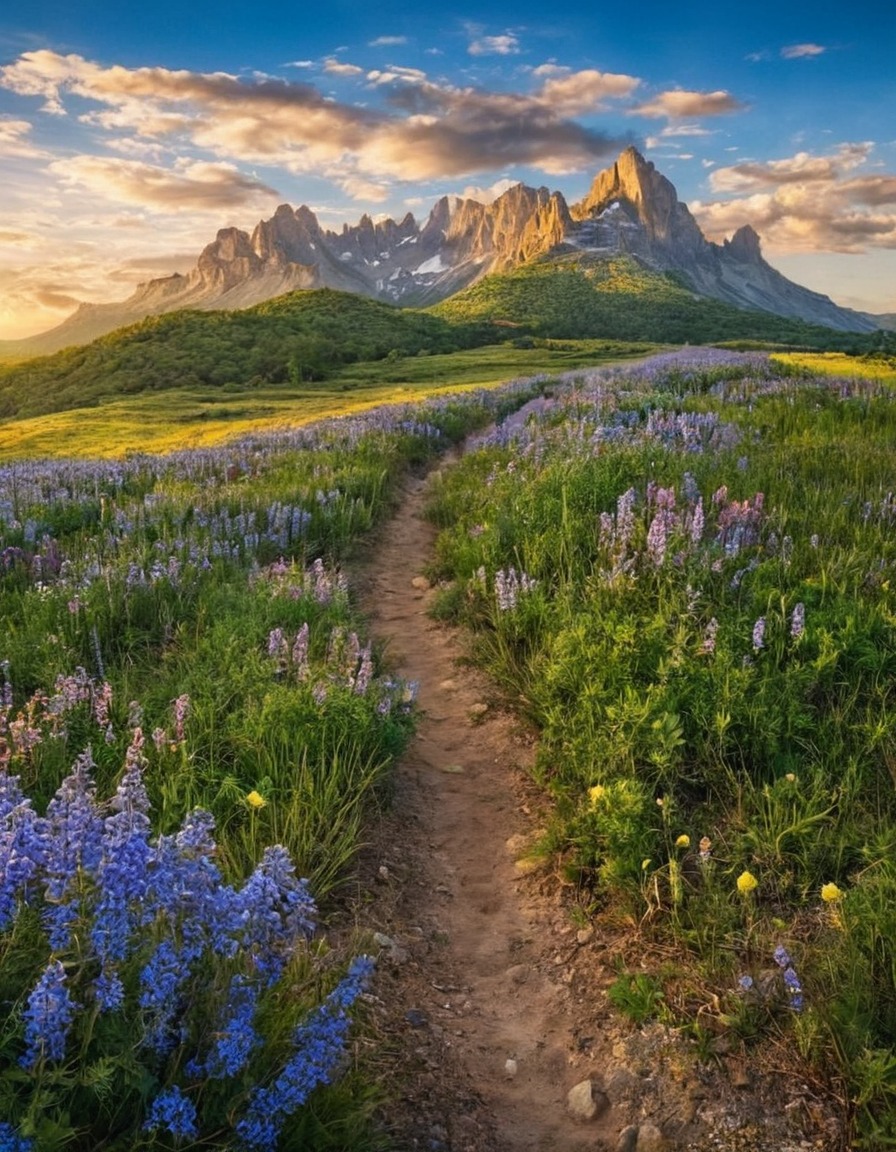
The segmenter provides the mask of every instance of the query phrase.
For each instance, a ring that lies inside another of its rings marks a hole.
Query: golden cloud
[[[719,240],[747,222],[753,225],[771,248],[782,254],[823,250],[846,253],[863,253],[871,246],[896,249],[896,211],[885,211],[889,207],[896,209],[896,176],[886,174],[854,175],[855,169],[871,157],[872,146],[866,142],[845,144],[828,156],[814,156],[803,151],[789,158],[766,163],[746,162],[712,172],[709,185],[714,193],[734,193],[734,198],[690,205],[706,235]]]
[[[0,71],[0,84],[19,93],[41,96],[47,105],[64,112],[69,92],[102,107],[85,115],[91,125],[128,138],[201,148],[224,160],[283,166],[294,173],[313,173],[362,192],[369,182],[465,176],[507,165],[530,165],[551,173],[581,170],[627,143],[577,124],[571,117],[607,97],[628,95],[638,83],[635,78],[589,71],[550,78],[534,94],[500,93],[433,83],[419,70],[396,68],[367,74],[367,83],[382,86],[386,107],[374,109],[327,99],[312,84],[261,77],[240,78],[224,73],[202,74],[158,68],[103,67],[79,56],[42,51],[27,53]],[[158,173],[148,177],[136,168],[111,181],[153,198],[166,196],[167,184]],[[204,190],[194,178],[183,186],[202,202]],[[224,181],[222,196],[232,183],[239,192],[239,183]]]
[[[653,99],[632,109],[634,113],[653,118],[665,118],[676,119],[727,114],[743,110],[743,106],[728,91],[701,92],[676,89],[662,93]]]

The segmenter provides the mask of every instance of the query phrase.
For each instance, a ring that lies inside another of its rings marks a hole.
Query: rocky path
[[[532,740],[497,702],[486,678],[463,663],[462,637],[427,616],[433,594],[423,576],[435,533],[422,517],[426,481],[410,480],[399,513],[385,526],[361,578],[364,606],[390,663],[404,677],[418,681],[423,722],[397,773],[394,801],[363,858],[356,913],[360,928],[375,931],[380,954],[373,1013],[379,1037],[374,1064],[396,1102],[383,1121],[397,1152],[596,1152],[653,1152],[682,1148],[792,1149],[833,1146],[793,1139],[793,1115],[767,1125],[769,1103],[762,1099],[764,1082],[729,1067],[700,1074],[675,1036],[658,1025],[636,1031],[610,1013],[605,991],[616,975],[611,960],[620,945],[575,922],[563,905],[560,881],[526,855],[537,830],[539,798],[523,771],[533,754]]]

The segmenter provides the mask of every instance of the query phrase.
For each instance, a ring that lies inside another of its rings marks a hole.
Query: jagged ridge
[[[6,345],[7,351],[46,352],[86,341],[144,317],[183,308],[240,309],[296,289],[330,287],[401,305],[423,305],[440,301],[491,273],[581,252],[596,260],[626,253],[650,271],[674,272],[699,295],[847,331],[874,331],[876,319],[835,305],[828,297],[792,283],[763,260],[758,233],[746,225],[720,246],[707,240],[672,184],[634,148],[627,148],[612,166],[597,175],[586,198],[570,207],[560,192],[517,184],[487,206],[474,200],[442,197],[421,227],[409,212],[401,221],[373,221],[368,215],[337,233],[323,228],[310,208],[281,205],[270,220],[259,222],[251,235],[236,228],[223,229],[203,251],[191,273],[149,281],[121,304],[83,305],[70,318],[46,334]]]

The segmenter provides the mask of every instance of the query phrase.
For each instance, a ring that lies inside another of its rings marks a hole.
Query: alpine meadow
[[[0,1152],[705,1152],[879,1152],[896,1147],[896,163],[889,123],[893,19],[863,0],[852,19],[759,0],[754,16],[710,10],[570,13],[495,2],[486,13],[373,11],[347,0],[298,16],[279,1],[262,13],[239,0],[118,12],[95,0],[76,16],[53,0],[31,9],[14,0],[0,35],[0,511]]]

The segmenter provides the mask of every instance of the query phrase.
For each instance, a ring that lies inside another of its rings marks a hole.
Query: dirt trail
[[[822,1147],[786,1139],[781,1129],[758,1136],[768,1106],[742,1077],[733,1106],[714,1077],[698,1075],[668,1031],[657,1026],[636,1031],[610,1014],[604,990],[615,976],[609,960],[611,945],[591,929],[577,927],[558,899],[558,878],[519,865],[538,826],[538,795],[522,771],[534,753],[532,740],[500,705],[485,677],[463,664],[462,637],[427,616],[433,593],[420,577],[431,554],[434,532],[422,517],[426,481],[410,480],[399,513],[384,527],[362,578],[362,595],[374,636],[385,643],[389,662],[404,677],[418,681],[423,720],[397,772],[395,801],[364,860],[357,914],[362,927],[379,933],[380,961],[376,986],[380,1073],[398,1099],[385,1121],[397,1152],[425,1149],[429,1152],[650,1152],[691,1147],[763,1149]],[[566,1099],[570,1088],[591,1079],[593,1117],[574,1116]]]

